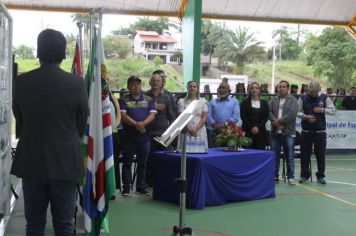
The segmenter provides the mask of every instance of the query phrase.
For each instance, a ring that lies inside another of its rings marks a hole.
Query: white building
[[[177,51],[176,45],[177,41],[174,37],[164,35],[160,35],[156,32],[152,31],[136,31],[137,33],[134,38],[134,54],[142,55],[149,60],[153,60],[157,56],[161,57],[164,63],[164,64],[171,63],[178,63],[177,58],[172,55]]]

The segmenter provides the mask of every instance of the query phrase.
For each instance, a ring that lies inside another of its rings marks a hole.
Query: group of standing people
[[[311,177],[310,156],[314,145],[318,169],[316,175],[319,183],[325,184],[326,114],[335,115],[335,107],[330,98],[320,92],[320,84],[314,81],[309,84],[309,90],[298,99],[289,93],[289,84],[286,80],[279,82],[276,96],[272,97],[269,102],[262,98],[260,85],[254,81],[248,88],[248,96],[241,101],[241,108],[237,99],[230,96],[231,90],[227,81],[223,81],[218,88],[218,97],[207,102],[199,93],[199,84],[195,81],[189,81],[187,85],[187,95],[176,103],[171,93],[164,89],[166,75],[161,69],[153,72],[149,82],[151,89],[143,93],[141,85],[142,80],[136,76],[129,77],[127,81],[128,93],[122,95],[119,102],[111,94],[112,108],[112,124],[116,146],[118,139],[123,145],[123,150],[114,147],[117,158],[119,151],[123,151],[122,182],[122,196],[129,196],[132,185],[132,176],[131,167],[135,157],[137,162],[137,172],[136,193],[150,195],[146,189],[155,179],[151,168],[152,154],[156,150],[168,150],[154,141],[153,137],[160,136],[186,107],[192,102],[198,100],[198,111],[187,126],[187,136],[198,137],[205,141],[206,146],[214,147],[214,137],[230,125],[238,123],[241,116],[243,131],[253,140],[252,148],[265,149],[268,144],[276,154],[275,181],[279,180],[279,158],[282,148],[287,161],[287,176],[289,184],[295,184],[294,175],[294,153],[295,125],[297,116],[302,120],[301,143],[301,177],[298,183],[304,183]],[[84,169],[81,151],[81,141],[87,121],[88,105],[87,91],[83,80],[60,69],[59,65],[65,57],[66,41],[62,33],[47,28],[38,37],[37,56],[42,64],[39,68],[19,76],[14,84],[13,103],[13,110],[16,120],[22,128],[20,138],[10,173],[22,178],[25,205],[26,231],[27,235],[43,235],[46,222],[47,206],[51,204],[54,228],[57,235],[75,235],[73,218],[77,194],[76,179],[84,175]],[[269,119],[271,123],[271,132],[267,131],[266,124]],[[122,131],[117,130],[121,117],[122,123]],[[103,91],[108,88],[104,78]]]
[[[279,182],[279,174],[280,156],[283,149],[283,154],[286,160],[287,168],[287,175],[288,183],[292,185],[296,184],[294,173],[294,147],[298,137],[296,137],[296,119],[300,117],[302,129],[300,137],[301,153],[301,175],[298,183],[304,183],[311,177],[310,163],[310,159],[313,148],[316,156],[318,169],[316,173],[318,183],[325,184],[325,161],[326,139],[326,115],[334,115],[336,111],[335,107],[330,98],[320,92],[321,88],[319,83],[315,81],[311,82],[308,87],[308,92],[304,93],[297,99],[294,95],[290,93],[290,84],[286,81],[280,81],[277,87],[277,94],[267,101],[261,97],[261,89],[258,83],[254,82],[249,85],[247,97],[242,101],[239,109],[239,103],[233,100],[237,99],[224,95],[225,90],[229,94],[230,90],[228,84],[222,83],[218,89],[218,98],[211,100],[209,104],[209,114],[210,132],[213,137],[231,122],[236,123],[240,117],[239,111],[241,110],[242,127],[248,137],[253,139],[252,148],[259,149],[264,149],[269,145],[274,152],[276,157],[275,174],[275,181]],[[271,126],[271,131],[266,131],[266,124],[269,119]],[[231,118],[227,118],[224,114],[230,111]],[[228,102],[233,108],[228,108]]]

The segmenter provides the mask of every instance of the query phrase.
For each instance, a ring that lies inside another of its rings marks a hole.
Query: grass
[[[166,87],[168,90],[177,91],[183,91],[183,78],[182,74],[175,70],[169,65],[157,65],[150,61],[145,60],[142,56],[135,56],[124,59],[106,59],[105,63],[108,69],[109,79],[109,83],[112,90],[118,90],[122,88],[126,88],[126,81],[129,76],[134,75],[139,76],[143,81],[142,86],[145,90],[149,88],[148,82],[151,76],[152,72],[158,69],[162,69],[166,71],[168,76]],[[19,72],[23,73],[39,67],[39,63],[37,59],[17,59],[16,61],[19,66]],[[70,72],[72,64],[72,58],[67,58],[62,62],[61,67],[64,71]],[[86,58],[83,63],[85,63],[84,70],[85,72],[87,69],[88,61]]]
[[[306,66],[303,61],[276,61],[275,68],[275,84],[281,80],[285,80],[292,84],[297,84],[300,88],[302,84],[309,84],[310,80],[315,79],[319,80],[323,87],[329,86],[327,82],[322,79],[318,78],[314,78],[311,66]],[[245,69],[246,74],[249,76],[249,82],[256,81],[260,83],[266,83],[270,84],[271,79],[272,75],[272,63],[270,60],[269,62],[261,63],[262,62],[248,64]]]
[[[106,59],[106,63],[110,79],[110,86],[112,90],[118,90],[122,88],[126,88],[126,81],[129,76],[134,75],[139,76],[143,81],[143,89],[148,89],[149,85],[148,82],[152,72],[157,69],[162,69],[166,72],[168,76],[166,88],[171,91],[183,91],[184,85],[182,74],[169,65],[157,65],[150,61],[145,60],[143,57],[135,56],[124,59]],[[306,66],[303,61],[276,61],[275,70],[275,85],[281,80],[286,80],[291,84],[297,84],[300,88],[302,84],[308,84],[313,78],[312,66]],[[245,72],[249,77],[249,82],[256,81],[260,83],[266,83],[270,85],[272,73],[272,61],[266,62],[259,62],[247,64],[245,68]],[[19,66],[19,71],[22,72],[28,71],[39,66],[37,59],[17,59]],[[62,62],[61,68],[69,72],[71,69],[72,59],[68,58]],[[314,78],[319,80],[323,87],[329,87],[329,83],[324,79]],[[85,64],[84,68],[86,72],[88,60],[85,60]]]

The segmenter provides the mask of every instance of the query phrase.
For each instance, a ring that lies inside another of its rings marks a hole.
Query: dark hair
[[[127,86],[128,88],[130,84],[136,81],[140,83],[141,85],[142,80],[137,76],[130,76],[127,81]]]
[[[45,29],[38,35],[37,42],[37,57],[40,61],[50,63],[60,63],[66,57],[65,52],[66,54],[66,39],[62,33],[58,31],[51,29]]]
[[[298,89],[298,85],[294,84],[292,84],[291,87],[291,89]]]
[[[281,80],[279,83],[279,84],[282,83],[286,83],[287,84],[287,88],[289,88],[289,82],[285,80]]]
[[[338,88],[336,91],[336,95],[340,95],[341,90],[342,90],[344,94],[342,95],[345,95],[345,89],[341,88]]]
[[[245,84],[243,83],[237,83],[236,86],[235,90],[237,91],[234,92],[239,93],[246,93]],[[241,92],[237,90],[241,90],[240,89],[241,87],[242,91]]]
[[[156,74],[160,74],[165,72],[164,71],[160,69],[157,70],[156,69],[153,73],[152,71],[152,75]]]
[[[308,92],[309,88],[308,84],[302,84],[301,87],[301,94],[304,94],[306,92],[305,89],[306,91],[306,87]]]

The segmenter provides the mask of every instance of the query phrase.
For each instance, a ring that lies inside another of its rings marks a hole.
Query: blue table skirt
[[[206,206],[213,205],[221,205],[229,202],[236,201],[254,200],[272,197],[275,197],[275,182],[274,184],[275,157],[273,151],[265,151],[249,149],[239,152],[227,152],[219,148],[209,150],[208,154],[187,154],[187,179],[188,183],[187,196],[187,207],[190,208],[202,209]],[[179,204],[179,193],[178,184],[173,180],[180,177],[180,160],[181,154],[172,152],[155,152],[153,160],[154,176],[153,199],[168,202]]]

